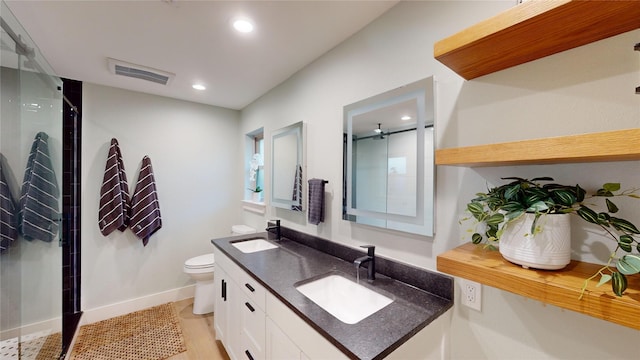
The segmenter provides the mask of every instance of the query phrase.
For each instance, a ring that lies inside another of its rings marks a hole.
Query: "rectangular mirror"
[[[275,131],[272,136],[272,155],[271,159],[272,163],[271,180],[271,205],[275,207],[283,208],[295,211],[304,211],[303,202],[304,168],[303,158],[304,156],[304,122],[297,123]]]
[[[343,208],[343,219],[362,224],[429,236],[433,236],[434,158],[434,79],[430,77],[344,107]]]

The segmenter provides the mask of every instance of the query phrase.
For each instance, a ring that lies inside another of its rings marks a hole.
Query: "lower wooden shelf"
[[[480,245],[468,243],[437,256],[437,269],[445,273],[474,281],[533,299],[639,330],[640,330],[640,275],[628,276],[628,287],[623,297],[617,297],[611,290],[611,286],[607,284],[597,288],[597,280],[590,281],[583,297],[579,300],[580,292],[585,279],[593,275],[602,265],[576,261],[572,261],[565,269],[553,271],[525,269],[503,259],[499,252],[487,249]]]
[[[474,167],[537,164],[555,164],[584,162],[625,161],[640,160],[640,128],[629,129],[536,139],[484,145],[454,148],[437,149],[435,153],[435,165],[441,165],[470,166]]]

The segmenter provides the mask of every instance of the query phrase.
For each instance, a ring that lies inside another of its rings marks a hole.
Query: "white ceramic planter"
[[[499,251],[506,260],[527,268],[554,270],[561,269],[570,263],[571,249],[571,234],[569,214],[553,214],[541,216],[537,225],[543,230],[535,235],[531,235],[531,227],[535,214],[524,214],[521,218],[511,223],[505,230],[500,238],[499,245]]]

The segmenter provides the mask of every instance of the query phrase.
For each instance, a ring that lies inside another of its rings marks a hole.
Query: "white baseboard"
[[[140,310],[170,302],[178,301],[193,297],[195,292],[195,284],[187,286],[141,297],[92,309],[84,309],[80,322],[79,326],[93,323]]]
[[[4,340],[21,337],[27,337],[34,334],[39,334],[46,335],[61,331],[62,327],[62,321],[61,317],[55,318],[40,322],[29,324],[24,325],[20,327],[0,331],[0,340]]]

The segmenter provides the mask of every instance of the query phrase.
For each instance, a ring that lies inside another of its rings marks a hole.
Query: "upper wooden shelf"
[[[435,165],[480,166],[491,166],[588,162],[617,161],[640,160],[640,128],[604,132],[547,138],[467,147],[439,149],[435,153]]]
[[[498,251],[489,250],[477,245],[469,243],[437,256],[437,269],[442,272],[464,278],[530,298],[639,330],[640,328],[640,275],[628,276],[628,287],[623,297],[618,297],[613,294],[609,283],[598,288],[596,280],[590,281],[583,298],[578,300],[584,280],[595,274],[602,265],[573,261],[564,269],[551,271],[526,269],[504,260]]]
[[[434,44],[434,57],[463,77],[468,80],[521,64],[629,31],[640,28],[640,2],[636,0],[608,1],[564,0],[543,1],[529,0]]]

